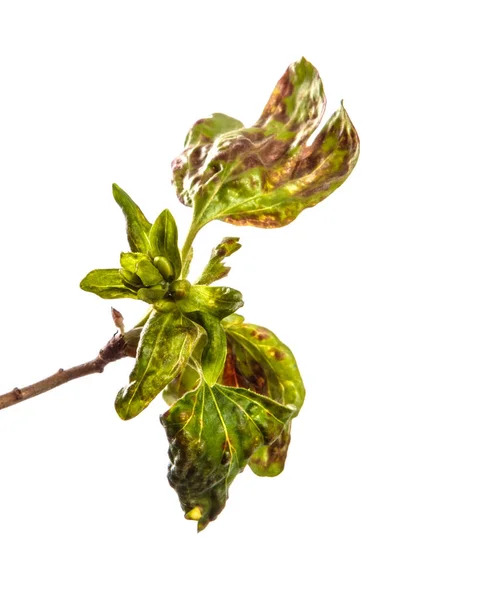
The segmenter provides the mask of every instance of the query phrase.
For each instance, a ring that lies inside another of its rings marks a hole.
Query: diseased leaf
[[[130,298],[137,298],[136,291],[127,286],[120,274],[119,269],[99,269],[91,271],[81,282],[80,287],[85,291],[91,292],[105,299]]]
[[[289,67],[278,83],[257,123],[251,128],[235,128],[229,131],[215,130],[201,142],[197,136],[188,136],[184,152],[172,164],[174,181],[179,198],[183,203],[194,207],[193,226],[198,230],[211,220],[218,219],[240,225],[250,225],[266,228],[280,227],[289,224],[305,209],[313,206],[327,197],[345,181],[356,164],[359,153],[359,138],[343,106],[333,115],[310,146],[306,142],[320,122],[326,104],[321,80],[316,69],[304,58]]]
[[[185,298],[179,300],[177,303],[181,311],[186,314],[191,312],[200,311],[206,312],[220,319],[226,317],[234,312],[243,305],[242,296],[240,292],[228,287],[216,287],[200,285],[192,285],[189,291]]]
[[[116,184],[113,184],[112,189],[115,200],[122,210],[125,216],[127,228],[127,235],[130,247],[133,252],[141,252],[147,254],[149,250],[149,242],[148,238],[151,225],[135,202],[131,199],[129,195]]]
[[[242,387],[269,397],[278,402],[296,409],[296,415],[304,402],[305,389],[294,357],[290,349],[284,344],[269,329],[237,320],[238,315],[234,315],[224,321],[228,346],[227,358],[220,382],[227,386]],[[276,476],[283,470],[290,441],[291,421],[272,444],[261,446],[250,459],[250,467],[259,476]]]
[[[216,113],[207,118],[201,119],[196,122],[188,133],[185,140],[185,152],[177,159],[172,163],[173,177],[172,182],[175,188],[180,201],[191,207],[192,200],[191,196],[185,188],[186,182],[192,177],[196,177],[196,174],[206,158],[208,152],[217,136],[232,130],[238,129],[243,127],[243,123],[239,121],[221,113]]]
[[[163,389],[171,381],[176,377],[186,364],[190,356],[199,334],[197,326],[185,317],[172,304],[172,311],[165,313],[153,311],[142,331],[138,346],[136,362],[129,378],[130,384],[119,391],[115,403],[115,407],[118,414],[124,420],[131,419],[140,413]]]
[[[226,276],[229,272],[231,268],[224,264],[224,259],[238,250],[241,246],[237,237],[227,237],[212,251],[210,259],[202,274],[195,283],[199,285],[208,285]]]
[[[153,258],[158,257],[162,257],[168,260],[173,269],[174,273],[172,279],[176,278],[180,275],[181,267],[181,259],[178,244],[178,236],[176,223],[172,215],[168,209],[165,209],[158,217],[152,227],[150,233],[149,238],[151,249],[151,254]]]
[[[177,492],[186,518],[198,521],[198,531],[202,530],[221,513],[228,498],[228,488],[238,473],[243,470],[252,454],[263,444],[271,444],[294,414],[293,410],[272,400],[245,389],[237,389],[216,384],[212,388],[203,383],[198,389],[187,394],[172,406],[161,418],[170,443],[169,456],[171,462],[168,474],[169,483]]]
[[[209,386],[213,386],[217,381],[224,367],[227,349],[226,344],[226,335],[219,319],[206,312],[200,311],[187,313],[188,317],[203,328],[206,334],[206,339],[200,361],[204,380]]]

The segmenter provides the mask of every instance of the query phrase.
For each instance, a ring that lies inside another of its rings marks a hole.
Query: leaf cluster
[[[127,384],[116,395],[115,408],[122,420],[136,417],[161,393],[170,408],[160,417],[170,444],[168,481],[176,489],[186,518],[198,521],[198,531],[206,527],[224,508],[232,480],[248,465],[258,476],[276,476],[283,471],[291,435],[291,421],[298,413],[305,398],[305,389],[292,351],[267,328],[245,322],[236,312],[243,306],[242,293],[229,287],[212,285],[230,272],[224,261],[241,247],[238,237],[226,237],[213,251],[201,275],[191,283],[187,278],[193,253],[193,242],[200,229],[215,218],[239,225],[273,228],[289,224],[306,208],[314,206],[342,184],[353,169],[359,154],[358,136],[343,106],[329,119],[311,144],[307,143],[322,118],[326,102],[319,73],[305,58],[289,66],[277,85],[257,122],[248,129],[238,120],[219,113],[196,122],[187,135],[184,150],[172,164],[173,183],[181,203],[193,208],[192,223],[181,252],[178,245],[177,223],[167,208],[151,224],[128,194],[114,184],[113,195],[124,214],[130,251],[120,253],[119,267],[93,270],[81,281],[81,288],[106,299],[133,298],[149,304],[145,318],[133,329],[137,356]]]

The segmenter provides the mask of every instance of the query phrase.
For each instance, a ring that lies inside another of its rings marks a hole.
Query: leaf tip
[[[197,533],[199,533],[205,529],[208,525],[210,521],[205,521],[199,520],[197,526]]]

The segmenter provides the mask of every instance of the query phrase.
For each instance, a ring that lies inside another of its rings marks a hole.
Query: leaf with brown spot
[[[304,401],[305,389],[294,357],[290,349],[284,344],[269,329],[237,320],[235,314],[232,319],[225,319],[222,324],[225,325],[228,348],[226,361],[220,382],[227,386],[245,388],[269,397],[278,402],[294,408],[297,415]],[[249,463],[253,471],[259,476],[276,476],[283,470],[290,441],[291,422],[289,422],[280,435],[272,444],[262,446],[252,456]]]
[[[214,126],[201,121],[187,138],[185,150],[173,163],[173,179],[179,198],[183,203],[194,207],[193,226],[197,231],[211,220],[218,219],[238,225],[249,225],[266,228],[281,227],[290,223],[305,209],[316,205],[340,186],[353,170],[359,156],[359,138],[343,106],[333,115],[309,146],[307,142],[321,121],[326,102],[320,77],[313,65],[303,58],[289,67],[276,86],[260,117],[253,127],[244,128],[239,122],[224,116],[228,120]]]

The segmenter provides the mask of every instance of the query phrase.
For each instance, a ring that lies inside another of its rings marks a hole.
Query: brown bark
[[[11,391],[0,396],[0,410],[16,404],[27,399],[41,394],[70,381],[90,374],[103,372],[106,365],[127,356],[135,356],[135,347],[128,345],[124,335],[117,334],[100,350],[96,358],[90,361],[68,369],[60,369],[54,374],[46,378],[35,383],[22,388],[15,388]]]

